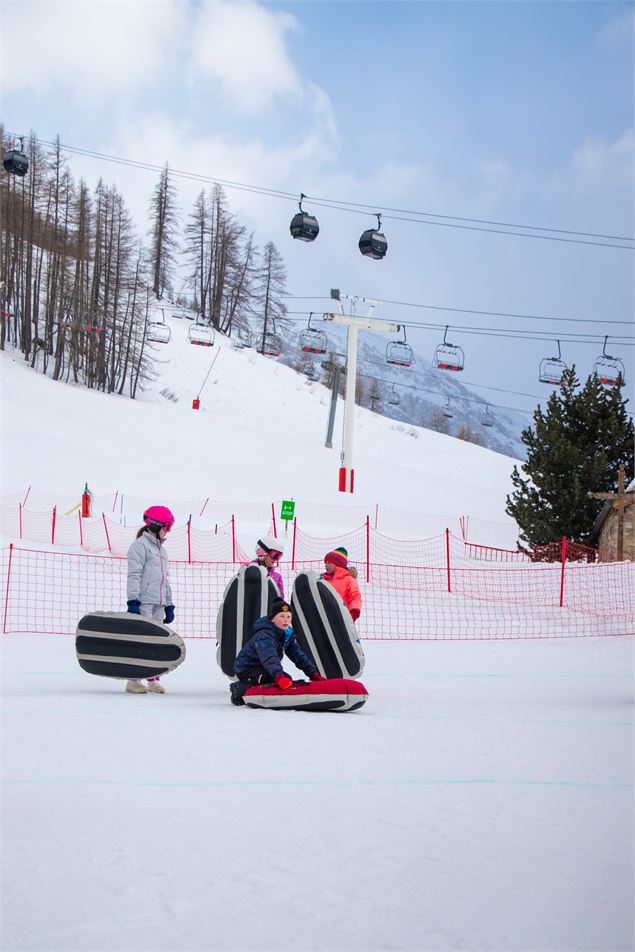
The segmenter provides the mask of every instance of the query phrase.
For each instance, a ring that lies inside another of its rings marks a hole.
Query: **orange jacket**
[[[347,608],[351,611],[355,609],[361,612],[362,602],[359,586],[356,579],[343,567],[337,566],[334,571],[333,575],[323,574],[322,579],[330,583],[342,598]]]

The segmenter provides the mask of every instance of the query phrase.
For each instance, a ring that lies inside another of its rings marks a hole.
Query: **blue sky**
[[[368,204],[378,211],[390,207],[618,235],[633,235],[633,3],[615,2],[350,2],[273,3],[170,0],[160,2],[9,2],[2,3],[3,120],[7,129],[61,140],[71,145],[197,173],[326,198]],[[497,235],[383,219],[390,252],[382,263],[363,259],[356,248],[359,235],[375,218],[316,207],[322,231],[314,245],[291,241],[287,228],[295,204],[228,189],[228,202],[261,243],[274,239],[286,261],[290,292],[311,297],[335,288],[383,300],[600,321],[596,325],[460,316],[461,326],[542,329],[551,342],[566,332],[632,335],[632,326],[606,325],[606,320],[633,321],[633,256],[631,251]],[[555,344],[465,335],[466,381],[536,394],[544,402],[550,391],[537,382],[537,363]],[[93,186],[100,175],[123,190],[141,229],[155,175],[75,156],[70,168]],[[459,319],[444,312],[382,306],[376,316],[446,324]],[[573,343],[562,350],[585,376],[601,347]],[[428,360],[440,335],[435,330],[411,331],[408,339]],[[536,399],[477,390],[501,404],[531,409]],[[180,201],[187,211],[202,184],[178,181]],[[608,349],[632,363],[632,347],[612,345]]]

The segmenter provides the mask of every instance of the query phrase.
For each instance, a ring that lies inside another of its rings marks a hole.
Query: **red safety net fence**
[[[635,563],[544,563],[491,561],[473,556],[462,541],[445,534],[435,540],[434,563],[424,566],[373,563],[358,575],[364,606],[357,626],[362,639],[411,640],[451,640],[514,639],[633,634],[635,625]],[[124,611],[127,563],[123,558],[87,554],[31,550],[13,546],[0,550],[0,606],[3,633],[20,632],[74,634],[79,617],[90,611]],[[178,560],[169,562],[176,613],[175,629],[184,637],[215,638],[216,615],[226,586],[240,566],[239,560],[199,562]],[[281,563],[287,598],[297,571],[322,568],[321,556],[313,560]]]

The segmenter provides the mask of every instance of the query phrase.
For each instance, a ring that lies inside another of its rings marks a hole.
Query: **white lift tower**
[[[372,313],[379,302],[361,297],[340,294],[338,290],[331,290],[331,297],[337,301],[339,313],[324,313],[323,320],[348,326],[347,343],[347,359],[346,390],[341,458],[339,473],[339,491],[352,493],[354,488],[353,448],[354,418],[357,366],[357,350],[358,332],[361,330],[373,332],[395,333],[401,331],[401,325],[392,323],[370,320]],[[366,317],[356,317],[355,310],[359,303],[364,303],[369,307]],[[342,299],[350,301],[350,314],[345,314]]]

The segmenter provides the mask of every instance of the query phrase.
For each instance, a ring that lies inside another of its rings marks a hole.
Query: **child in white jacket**
[[[168,624],[173,623],[175,611],[169,579],[167,554],[163,548],[163,543],[174,523],[174,518],[168,507],[158,506],[151,506],[143,513],[144,525],[139,531],[127,554],[128,569],[127,578],[127,610],[131,613],[149,616],[158,621]],[[162,694],[166,692],[157,677],[148,679],[147,688],[140,679],[129,679],[126,685],[126,692],[141,694],[148,692]]]

